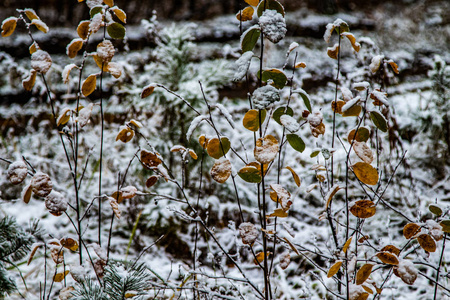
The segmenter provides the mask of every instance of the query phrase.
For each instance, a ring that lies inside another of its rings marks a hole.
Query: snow
[[[386,106],[389,106],[389,102],[387,98],[387,94],[385,92],[377,91],[379,90],[375,90],[371,92],[371,96],[372,100],[374,98]]]
[[[370,83],[366,81],[361,81],[363,82],[357,82],[353,84],[353,88],[359,91],[363,91],[370,88]]]
[[[326,28],[325,33],[323,37],[325,41],[326,42],[328,43],[330,39],[335,27],[334,24],[330,23],[326,25]]]
[[[194,131],[199,125],[202,121],[207,120],[208,120],[209,117],[205,115],[199,115],[192,120],[190,125],[186,134],[186,138],[188,141],[190,140],[192,135]]]
[[[70,64],[65,66],[61,75],[63,79],[63,81],[66,85],[69,81],[69,76],[72,69],[78,67],[73,63]]]
[[[103,15],[100,13],[98,13],[93,16],[91,21],[89,25],[89,29],[91,33],[95,33],[100,29],[103,24]]]
[[[259,24],[263,33],[265,37],[269,39],[271,42],[276,43],[283,39],[287,31],[286,26],[285,20],[283,16],[275,10],[266,9],[263,13],[259,20]]]
[[[259,234],[259,232],[255,225],[251,223],[247,222],[242,222],[239,227],[239,231],[243,244],[245,244],[252,245],[255,241],[257,238]]]
[[[33,19],[31,22],[31,24],[36,26],[38,28],[45,33],[47,33],[49,30],[48,26],[41,20],[39,19]]]
[[[341,87],[340,89],[343,97],[343,100],[346,102],[350,101],[353,97],[353,95],[351,91],[349,89],[345,87]]]
[[[398,273],[400,278],[406,283],[410,285],[414,283],[417,278],[418,274],[418,270],[415,268],[413,263],[409,260],[403,259],[399,259],[399,263],[396,267],[397,273]]]
[[[235,81],[239,81],[243,79],[247,73],[250,66],[251,60],[254,54],[252,51],[248,51],[244,53],[243,53],[240,58],[236,61],[237,70],[234,76],[233,80]]]
[[[49,54],[45,51],[41,50],[38,50],[32,54],[31,57],[31,67],[37,71],[38,72],[45,74],[49,70],[52,65],[52,60]]]
[[[258,88],[253,92],[252,99],[255,108],[258,109],[263,109],[267,108],[272,104],[276,102],[280,101],[280,95],[279,90],[274,87],[270,85],[267,85],[262,87]]]
[[[280,121],[283,126],[289,131],[292,133],[293,133],[297,132],[300,128],[300,124],[292,117],[286,114],[285,114],[280,117]]]
[[[373,57],[369,66],[370,71],[374,74],[377,72],[380,67],[381,64],[384,58],[384,55],[377,55]]]
[[[341,111],[344,113],[349,109],[360,102],[361,99],[360,96],[358,96],[352,99],[342,106]]]
[[[80,127],[85,127],[88,123],[90,119],[91,115],[94,105],[95,104],[91,103],[79,111],[78,116],[76,120],[79,123]]]
[[[313,112],[308,115],[307,120],[309,124],[313,127],[317,127],[318,126],[322,123],[323,119],[323,115],[321,111],[317,109],[316,108]]]
[[[52,190],[53,184],[50,178],[47,174],[41,172],[37,172],[33,177],[31,183],[31,187],[34,194],[40,197],[45,197],[50,194]]]
[[[225,106],[220,103],[217,103],[213,105],[218,108],[222,114],[226,119],[230,125],[233,129],[237,127],[236,126],[234,122],[233,118],[229,111],[227,110]]]
[[[86,0],[87,7],[88,6],[91,10],[94,6],[98,6],[102,5],[103,1],[101,0]]]
[[[68,206],[68,203],[65,197],[60,193],[56,191],[53,190],[46,196],[45,201],[45,205],[49,212],[53,214],[54,215],[60,215],[67,210]]]
[[[114,57],[115,51],[114,47],[111,41],[106,39],[105,40],[97,45],[97,54],[100,59],[104,62],[106,63],[110,61]]]
[[[9,165],[9,167],[7,171],[7,175],[10,182],[14,184],[20,184],[27,176],[28,172],[26,164],[22,161],[16,161]]]

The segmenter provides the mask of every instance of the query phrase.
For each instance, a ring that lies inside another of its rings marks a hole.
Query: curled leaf
[[[25,90],[30,91],[31,91],[34,85],[36,80],[36,76],[37,74],[36,70],[32,69],[31,69],[28,77],[22,81],[22,84]]]

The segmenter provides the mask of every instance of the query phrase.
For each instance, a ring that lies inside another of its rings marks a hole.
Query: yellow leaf
[[[143,127],[142,123],[136,120],[132,119],[130,120],[130,124],[131,124],[138,128],[143,128]]]
[[[200,137],[199,135],[199,143],[202,148],[205,149],[207,148],[208,140],[205,135],[201,135]]]
[[[368,185],[375,185],[378,183],[378,179],[379,179],[377,170],[369,164],[364,162],[357,162],[357,163],[353,165],[353,170],[357,178],[362,182]]]
[[[18,18],[14,17],[9,17],[2,22],[2,31],[1,33],[2,37],[7,37],[11,35],[14,31],[16,27]]]
[[[124,143],[126,143],[130,141],[134,136],[134,130],[133,130],[127,126],[122,126],[116,138],[116,141],[120,140],[121,141]]]
[[[71,58],[75,58],[78,52],[82,49],[83,45],[83,40],[79,38],[75,38],[77,39],[73,39],[68,45],[66,49],[66,52],[70,59]]]
[[[346,253],[351,243],[352,239],[352,237],[350,237],[345,243],[342,250],[345,254]]]
[[[343,262],[342,260],[338,260],[331,266],[327,274],[327,277],[330,278],[336,274],[337,274]]]
[[[66,248],[72,251],[74,251],[78,250],[79,246],[77,241],[71,238],[64,238],[60,240],[61,245]]]
[[[343,36],[344,36],[348,38],[353,48],[356,52],[360,52],[359,51],[361,47],[361,46],[357,41],[356,43],[356,39],[352,33],[348,32],[344,32],[340,35]]]
[[[291,172],[295,182],[298,188],[299,187],[301,186],[301,181],[299,177],[295,171],[289,166],[287,166],[286,169],[287,169]]]
[[[275,209],[275,211],[271,214],[267,215],[267,218],[272,217],[277,217],[284,218],[288,216],[288,214],[284,209],[280,208],[279,209]]]
[[[132,298],[138,295],[139,294],[135,291],[129,291],[125,292],[125,295],[124,295],[126,299],[131,298]]]
[[[39,19],[39,18],[34,10],[30,8],[26,8],[28,9],[24,9],[24,11],[26,15],[29,19],[31,22],[34,19]]]
[[[197,160],[198,156],[197,155],[193,150],[189,149],[189,153],[191,157],[195,160]]]
[[[264,253],[265,252],[258,252],[260,253],[256,254],[256,259],[254,261],[255,264],[260,263],[263,261],[264,261],[265,257],[270,257],[268,256],[272,253],[271,252],[267,252],[265,256]]]
[[[368,294],[373,294],[373,290],[368,287],[364,285],[362,285],[362,286],[366,292],[370,293]]]
[[[208,141],[207,150],[208,155],[216,159],[218,159],[226,154],[229,150],[231,145],[229,139],[226,137],[221,137],[220,142],[218,138],[214,138]]]
[[[213,166],[210,173],[213,179],[219,183],[224,183],[230,177],[232,168],[229,160],[223,157],[219,159],[218,159]]]
[[[419,232],[421,227],[415,223],[409,223],[405,225],[403,230],[403,234],[406,239],[410,239],[411,238],[416,234]]]
[[[115,14],[120,21],[124,23],[126,23],[126,13],[121,9],[116,7],[112,9]]]
[[[110,7],[114,6],[114,0],[103,0],[104,3]]]
[[[255,7],[259,4],[259,0],[244,0],[246,3],[250,5]]]
[[[332,47],[328,47],[327,52],[328,56],[333,59],[337,59],[338,58],[339,48],[338,44],[336,44]]]
[[[89,34],[89,31],[90,21],[86,20],[80,22],[77,28],[77,33],[80,38],[84,40],[86,40]]]
[[[93,75],[89,75],[86,80],[82,83],[82,94],[86,97],[92,93],[96,88],[96,75],[92,74]]]
[[[358,271],[356,275],[356,284],[359,285],[360,285],[366,281],[370,275],[372,271],[373,264],[368,263],[368,264],[363,265]]]
[[[39,19],[33,19],[31,22],[31,24],[36,26],[37,29],[45,33],[47,33],[49,30],[48,26],[42,21]]]
[[[77,66],[76,65],[72,63],[73,64],[66,65],[64,68],[62,73],[63,81],[66,85],[69,81],[70,73],[72,69],[77,68]]]
[[[38,44],[36,42],[32,42],[34,43],[29,47],[29,51],[31,55],[32,54],[38,50],[39,48]]]
[[[70,111],[72,111],[68,108],[66,108],[62,110],[57,120],[57,126],[64,125],[70,120]]]
[[[141,98],[143,99],[149,96],[153,93],[154,90],[157,85],[156,83],[151,83],[153,84],[148,85],[145,87],[143,89],[141,93]]]
[[[30,91],[31,91],[34,85],[36,80],[36,76],[37,74],[36,70],[32,69],[30,72],[30,74],[27,78],[22,81],[22,84],[25,90]]]
[[[422,248],[426,251],[429,252],[435,252],[436,250],[436,243],[432,237],[430,235],[423,233],[424,234],[420,234],[417,238],[417,240]]]
[[[248,112],[244,115],[243,122],[243,126],[247,129],[254,132],[258,131],[260,122],[259,119],[259,111],[255,109],[251,109],[247,111]],[[262,118],[261,122],[262,124],[265,118],[265,113],[262,113]]]
[[[297,255],[300,255],[300,253],[294,245],[285,237],[281,238],[287,242],[287,243],[291,248],[294,252],[296,252]]]
[[[62,282],[67,274],[69,273],[69,270],[67,270],[63,273],[58,273],[54,275],[53,281],[56,282]]]
[[[267,135],[267,136],[263,138],[259,138],[256,142],[255,148],[254,151],[254,156],[257,161],[263,164],[267,164],[273,161],[277,155],[278,153],[279,147],[278,142],[275,137],[271,135]]]
[[[399,263],[398,257],[396,255],[389,252],[384,251],[382,252],[378,252],[376,255],[376,257],[380,259],[383,263],[393,265],[398,265]]]
[[[28,262],[27,260],[27,265],[29,265],[34,257],[35,254],[40,247],[44,245],[43,243],[36,243],[33,248],[29,255]]]
[[[396,74],[399,74],[398,67],[398,65],[392,60],[388,60],[390,61],[387,61],[393,70]]]
[[[244,22],[247,21],[252,20],[253,14],[254,14],[254,10],[253,7],[249,6],[240,11],[236,14],[236,18],[240,21]]]
[[[342,108],[345,104],[345,102],[341,100],[337,100],[339,101],[332,101],[331,104],[332,111],[337,113],[342,114]]]
[[[306,68],[306,64],[304,62],[300,62],[295,65],[295,69],[302,68]]]
[[[370,200],[357,200],[354,205],[350,207],[350,212],[355,216],[359,218],[369,218],[373,216],[376,212],[376,208],[374,203]]]

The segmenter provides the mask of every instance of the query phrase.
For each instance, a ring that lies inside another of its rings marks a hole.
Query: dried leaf
[[[267,218],[272,217],[277,217],[284,218],[288,216],[288,214],[284,209],[280,208],[279,209],[275,209],[275,211],[273,213],[266,216]]]
[[[44,74],[51,68],[52,64],[52,60],[50,55],[45,51],[41,50],[38,50],[32,54],[31,57],[31,67],[38,72]]]
[[[295,65],[295,69],[302,68],[306,68],[306,64],[304,62],[300,62]]]
[[[287,251],[286,251],[279,256],[280,267],[284,270],[289,266],[291,260],[290,253]]]
[[[382,251],[389,252],[394,254],[398,256],[400,255],[400,249],[392,245],[388,245],[384,247],[380,250]]]
[[[419,232],[421,227],[415,223],[409,223],[405,225],[403,229],[403,234],[406,239],[410,239],[411,238],[416,234]]]
[[[398,67],[398,65],[392,60],[390,60],[386,62],[391,66],[392,70],[393,68],[394,73],[399,74]]]
[[[53,186],[52,182],[49,176],[46,174],[39,172],[33,176],[31,183],[31,187],[34,194],[40,197],[45,197],[51,193]]]
[[[86,40],[89,34],[89,31],[90,21],[85,20],[80,22],[77,28],[77,33],[80,38],[84,40]]]
[[[256,147],[255,145],[254,153],[255,159],[259,162],[263,164],[267,164],[273,161],[278,153],[279,148],[277,139],[271,135],[267,135],[267,136],[263,138],[259,138],[256,142]]]
[[[35,243],[34,242],[33,247],[29,255],[28,262],[27,260],[27,265],[29,265],[33,259],[35,254],[40,247],[44,245],[43,243]]]
[[[331,202],[332,198],[341,188],[340,189],[339,185],[335,184],[336,185],[333,185],[326,195],[325,197],[326,201],[326,205],[325,207],[327,210]]]
[[[350,246],[352,239],[352,237],[350,237],[345,243],[342,250],[345,254],[347,252],[348,250],[348,249]]]
[[[194,150],[189,149],[189,153],[191,157],[195,160],[197,160],[198,157]]]
[[[69,272],[69,270],[67,270],[63,273],[58,273],[54,275],[53,281],[56,282],[62,282]]]
[[[134,130],[133,130],[127,126],[121,126],[121,129],[116,137],[116,141],[120,140],[121,141],[124,143],[131,141],[131,140],[134,136]]]
[[[59,264],[64,262],[64,257],[63,253],[64,251],[62,247],[60,246],[55,245],[51,247],[51,256],[53,260],[56,264]]]
[[[375,185],[378,183],[378,179],[379,179],[377,170],[369,164],[364,162],[356,162],[352,167],[355,174],[358,179],[362,182],[368,185]]]
[[[216,161],[211,170],[210,173],[213,179],[219,183],[224,183],[230,177],[232,168],[229,160],[223,157]]]
[[[396,255],[389,252],[382,251],[384,252],[378,252],[376,255],[376,257],[382,261],[383,263],[393,265],[398,265],[399,263],[398,257]]]
[[[218,138],[214,138],[209,140],[207,146],[207,151],[208,155],[216,159],[218,159],[226,154],[229,150],[231,146],[229,139],[226,137],[221,137],[220,142]]]
[[[343,262],[342,260],[338,260],[332,265],[328,271],[327,276],[329,278],[330,278],[336,274],[337,274]]]
[[[287,166],[286,169],[288,169],[290,171],[297,186],[298,187],[302,186],[301,185],[301,181],[299,177],[295,171],[289,166]]]
[[[2,37],[7,37],[11,35],[14,31],[16,27],[18,18],[14,17],[9,17],[2,22],[2,31],[1,33]]]
[[[136,196],[136,195],[138,191],[136,187],[132,186],[126,186],[121,189],[123,199],[130,199]]]
[[[240,21],[244,22],[247,21],[252,20],[254,12],[254,8],[250,6],[249,6],[241,10],[236,14],[236,18]]]
[[[368,235],[364,235],[364,236],[359,239],[358,238],[358,243],[362,243],[370,238]]]
[[[90,95],[96,88],[96,76],[97,75],[94,74],[90,75],[83,81],[82,86],[82,94],[86,97]]]
[[[365,264],[358,270],[358,271],[356,275],[356,284],[359,285],[360,285],[366,281],[370,275],[372,271],[372,269],[374,265],[369,263]]]
[[[29,184],[25,186],[22,191],[21,196],[23,200],[27,205],[31,199],[32,195],[32,189],[31,184]]]
[[[61,245],[66,248],[72,251],[77,251],[79,247],[78,242],[75,240],[71,238],[64,238],[60,240]]]
[[[110,7],[114,6],[114,0],[103,0],[104,3]]]
[[[120,219],[121,213],[118,202],[116,201],[117,200],[111,197],[108,197],[109,199],[110,204],[112,209],[113,209],[114,215],[119,219]]]
[[[406,284],[413,285],[418,275],[418,271],[414,266],[414,265],[411,261],[407,260],[401,260],[398,266],[394,267],[393,272],[395,275],[402,279],[402,281],[406,283]]]
[[[36,70],[32,69],[31,69],[28,77],[22,81],[22,84],[25,90],[30,91],[31,91],[34,85],[36,80],[36,76],[37,74]]]
[[[332,111],[338,113],[338,114],[342,114],[342,108],[345,104],[345,102],[341,100],[337,100],[339,101],[332,101],[331,104]]]
[[[253,245],[259,234],[259,232],[255,225],[251,223],[247,222],[242,222],[239,227],[239,231],[243,244],[252,245]]]
[[[327,55],[331,58],[334,59],[338,59],[339,47],[338,43],[337,45],[336,43],[333,47],[328,47],[327,51]]]
[[[75,38],[69,43],[66,49],[66,52],[69,58],[75,58],[78,52],[82,49],[83,45],[83,40],[80,38]]]
[[[438,224],[440,224],[442,228],[442,232],[443,231],[447,233],[450,233],[450,220],[443,220]]]
[[[300,255],[300,253],[297,249],[292,243],[293,242],[289,241],[286,237],[281,238],[286,241],[286,242],[294,252],[298,255]]]
[[[158,154],[144,150],[141,150],[141,156],[140,154],[141,161],[144,165],[144,166],[148,168],[152,168],[156,167],[163,162],[161,160]]]
[[[63,70],[62,75],[63,81],[66,85],[69,81],[69,79],[70,73],[73,68],[77,68],[77,66],[76,65],[72,63],[73,64],[66,65]]]
[[[355,204],[350,207],[350,212],[355,216],[359,218],[369,218],[376,214],[376,207],[372,200],[359,200],[355,202]]]
[[[435,252],[436,250],[436,244],[435,240],[429,235],[424,233],[417,236],[417,240],[422,248],[426,251],[429,252]]]
[[[120,191],[115,191],[111,196],[111,198],[113,198],[118,202],[116,203],[121,203],[123,200],[123,193],[120,189]]]
[[[359,142],[355,141],[353,144],[353,148],[358,157],[366,163],[369,164],[371,164],[374,158],[373,156],[373,152],[371,150],[367,145],[365,142]]]

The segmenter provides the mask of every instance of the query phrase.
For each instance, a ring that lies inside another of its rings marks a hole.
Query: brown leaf
[[[141,161],[145,167],[150,168],[150,169],[153,168],[157,167],[158,165],[162,163],[161,159],[160,159],[158,154],[144,150],[141,150]]]
[[[96,76],[95,74],[91,74],[83,81],[82,86],[82,94],[86,97],[90,95],[96,88]]]
[[[378,174],[377,170],[369,164],[364,162],[356,162],[352,167],[355,174],[358,179],[362,182],[368,185],[376,185],[378,182],[379,177]]]
[[[56,264],[59,264],[63,262],[64,261],[64,257],[63,252],[64,251],[61,247],[57,246],[53,246],[52,248],[51,246],[51,256],[53,260]]]
[[[352,237],[350,237],[345,243],[342,250],[345,254],[347,252],[352,240]]]
[[[403,234],[406,239],[410,239],[411,238],[420,231],[421,227],[415,223],[409,223],[405,225],[403,229]]]
[[[284,218],[288,216],[288,214],[284,209],[280,208],[279,209],[275,209],[275,211],[273,213],[266,216],[267,218],[272,217],[277,217]]]
[[[332,47],[328,47],[327,52],[328,56],[333,59],[338,59],[339,48],[338,44],[336,44]]]
[[[127,126],[121,126],[121,129],[116,137],[116,141],[120,141],[119,140],[124,143],[131,141],[135,134],[133,130]]]
[[[420,234],[417,238],[417,240],[422,248],[426,251],[429,252],[435,252],[436,250],[436,243],[432,237],[430,235],[423,233],[424,234]]]
[[[40,197],[44,197],[48,196],[51,192],[53,187],[53,183],[48,175],[40,172],[37,172],[33,177],[31,183],[31,187],[34,194]]]
[[[334,195],[342,188],[338,187],[340,186],[336,184],[334,185],[333,185],[326,195],[325,198],[327,202],[325,208],[328,208]]]
[[[301,186],[301,181],[299,177],[295,171],[289,166],[287,166],[286,169],[288,169],[292,174],[294,180],[298,188],[299,187]]]
[[[359,127],[357,131],[356,130],[356,129],[351,130],[349,134],[348,135],[348,142],[351,143],[352,143],[353,139],[358,142],[366,142],[369,138],[370,134],[369,130],[365,127]]]
[[[84,40],[86,40],[89,34],[89,29],[90,21],[85,21],[87,20],[80,22],[77,28],[77,33],[80,38]]]
[[[63,273],[58,273],[54,275],[53,281],[56,282],[62,282],[69,272],[69,270],[67,270]]]
[[[130,199],[136,196],[137,192],[137,191],[136,187],[132,186],[126,186],[121,189],[123,199]]]
[[[156,184],[157,180],[158,182],[159,176],[153,175],[149,177],[146,182],[146,187],[149,188]]]
[[[363,289],[370,294],[373,294],[373,290],[366,286],[367,285],[362,285]]]
[[[120,203],[122,202],[124,198],[123,197],[123,192],[121,191],[116,191],[110,196],[118,202],[116,203]]]
[[[370,275],[372,271],[372,269],[374,265],[369,263],[365,264],[358,270],[358,271],[356,275],[356,284],[359,285],[360,285],[366,281]]]
[[[398,257],[396,255],[389,252],[385,252],[385,251],[383,252],[378,252],[376,255],[376,257],[380,259],[383,263],[393,265],[398,265],[399,263]]]
[[[354,205],[350,207],[350,212],[355,216],[359,218],[369,218],[373,216],[376,212],[376,208],[374,203],[370,200],[358,200],[360,201],[356,201]]]
[[[295,69],[302,68],[306,68],[306,64],[304,62],[300,62],[295,65]]]
[[[332,101],[331,104],[332,111],[337,113],[342,114],[342,108],[345,104],[345,102],[341,100],[337,100],[339,101]]]
[[[30,91],[31,91],[34,85],[36,80],[36,76],[37,74],[36,70],[32,69],[30,71],[30,75],[25,79],[22,82],[22,84],[25,90]]]
[[[337,274],[343,262],[342,260],[338,260],[332,265],[328,271],[327,276],[329,278],[330,278],[336,274]]]
[[[218,159],[213,166],[210,173],[213,179],[219,183],[224,183],[229,178],[231,174],[232,168],[231,164],[229,160],[223,157],[219,159]]]
[[[117,200],[111,197],[108,197],[115,216],[119,219],[120,219],[121,213],[118,202],[116,201]]]
[[[157,86],[157,84],[156,83],[152,83],[143,88],[143,89],[141,93],[141,98],[143,99],[151,95],[154,91],[154,90]]]
[[[400,255],[400,249],[395,246],[391,245],[388,245],[384,247],[380,250],[383,251],[384,251],[392,253],[398,256]]]
[[[72,251],[74,251],[78,250],[79,246],[77,241],[71,238],[64,238],[60,240],[61,245],[66,248]]]
[[[366,163],[369,164],[371,164],[373,160],[374,159],[372,150],[369,148],[365,142],[359,142],[355,141],[353,144],[353,148],[358,157]]]
[[[29,255],[28,262],[27,260],[27,265],[29,265],[33,259],[35,254],[40,247],[44,245],[43,243],[37,243],[33,244],[34,247],[33,248]]]

